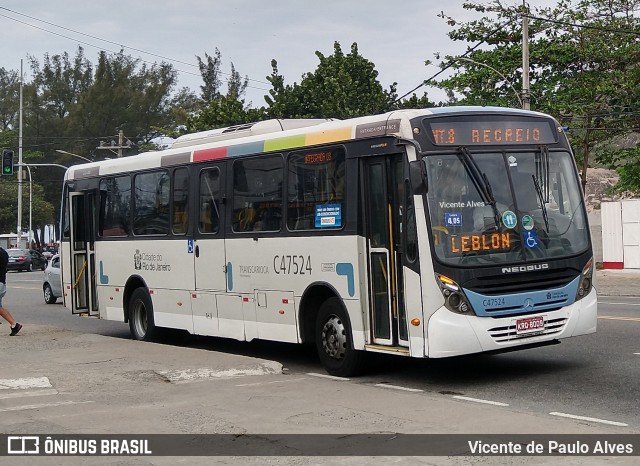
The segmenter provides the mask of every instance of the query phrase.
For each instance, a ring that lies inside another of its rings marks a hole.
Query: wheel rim
[[[49,286],[46,286],[44,290],[44,293],[45,301],[49,301],[51,298],[51,290]]]
[[[134,311],[134,325],[136,332],[140,337],[145,337],[147,330],[146,307],[141,302],[137,302]]]
[[[344,358],[346,351],[347,343],[346,334],[346,330],[342,321],[339,317],[332,314],[323,327],[321,336],[323,348],[327,355],[337,360]]]

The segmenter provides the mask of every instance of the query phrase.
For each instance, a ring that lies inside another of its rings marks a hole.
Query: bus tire
[[[149,293],[146,288],[138,287],[132,294],[129,309],[129,323],[131,335],[133,339],[141,341],[152,341],[156,334],[156,329],[153,316],[153,307]]]
[[[322,365],[329,374],[340,377],[346,377],[357,375],[362,369],[364,361],[364,352],[354,349],[351,328],[347,315],[339,299],[334,297],[323,302],[318,312],[315,329],[316,335],[316,348]]]

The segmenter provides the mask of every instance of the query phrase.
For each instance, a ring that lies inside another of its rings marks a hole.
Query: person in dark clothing
[[[6,293],[6,277],[8,262],[8,255],[4,248],[0,247],[0,316],[6,320],[10,324],[11,328],[10,336],[16,336],[23,326],[20,323],[16,322],[11,313],[2,305],[2,300]]]

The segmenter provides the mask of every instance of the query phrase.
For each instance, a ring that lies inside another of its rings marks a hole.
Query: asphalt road
[[[546,415],[553,412],[627,424],[640,429],[640,310],[639,298],[605,296],[600,300],[598,330],[596,334],[565,340],[559,345],[491,356],[481,355],[435,360],[420,360],[378,355],[371,355],[368,373],[349,382],[356,384],[390,384],[435,394],[466,397],[509,405],[512,409]],[[5,303],[17,319],[25,325],[23,332],[28,332],[30,324],[45,325],[117,338],[129,338],[128,324],[104,321],[93,318],[74,316],[60,304],[48,305],[44,303],[41,291],[42,272],[25,273],[11,273],[8,278],[9,287]],[[176,332],[168,332],[160,342],[165,344],[279,361],[289,374],[324,373],[313,348],[259,341],[247,343],[217,338],[191,336]],[[0,326],[0,331],[8,330],[8,326]]]
[[[351,434],[392,433],[457,434],[455,452],[467,445],[460,435],[473,439],[490,434],[503,436],[543,434],[551,438],[564,434],[592,434],[590,438],[622,441],[620,434],[630,434],[640,452],[640,424],[638,412],[638,310],[633,299],[603,300],[598,334],[581,337],[556,346],[494,356],[475,356],[441,360],[424,360],[372,356],[368,375],[350,379],[327,378],[311,348],[267,342],[242,343],[218,338],[200,338],[169,331],[161,345],[129,340],[127,324],[73,316],[60,304],[46,305],[40,292],[41,271],[9,275],[9,291],[4,303],[25,326],[19,337],[9,337],[7,324],[0,325],[0,433],[56,435],[63,434],[182,434],[229,434],[237,458],[176,457],[168,445],[160,444],[168,453],[151,458],[120,461],[116,458],[11,458],[11,465],[52,464],[250,464],[406,464],[402,456],[378,457],[360,448]],[[291,437],[274,441],[267,436],[277,434],[333,434],[342,446],[356,448],[356,456],[278,458],[255,456],[243,449],[246,444],[257,455],[300,452]],[[418,458],[421,454],[410,447],[404,454],[413,455],[412,464],[557,464],[557,457],[452,457]],[[601,464],[603,458],[576,457],[563,459],[564,464]],[[637,464],[634,457],[607,458],[608,464]]]

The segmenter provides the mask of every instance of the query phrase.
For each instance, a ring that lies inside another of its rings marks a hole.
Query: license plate
[[[545,327],[544,316],[537,316],[535,317],[525,318],[516,320],[516,328],[517,334],[524,334],[542,332]]]

